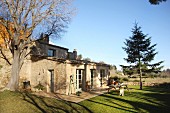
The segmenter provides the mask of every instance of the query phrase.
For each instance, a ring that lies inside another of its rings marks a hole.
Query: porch
[[[107,93],[108,93],[108,87],[99,87],[101,88],[94,89],[87,92],[82,91],[80,95],[81,96],[79,96],[75,94],[66,95],[62,94],[48,93],[43,92],[39,92],[33,93],[40,96],[43,96],[53,98],[59,99],[67,101],[69,101],[77,103],[87,99],[89,99],[102,94]]]

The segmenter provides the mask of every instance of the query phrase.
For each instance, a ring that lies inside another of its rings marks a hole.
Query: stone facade
[[[29,81],[29,82],[31,86],[31,90],[36,91],[37,91],[37,87],[40,83],[44,88],[44,91],[48,92],[52,92],[69,95],[69,94],[74,93],[78,91],[86,91],[89,89],[100,87],[107,85],[107,81],[110,73],[109,70],[110,66],[106,64],[96,63],[97,62],[92,62],[81,60],[77,60],[77,51],[75,50],[72,52],[68,52],[68,49],[62,47],[49,44],[49,40],[47,36],[44,40],[39,40],[34,44],[33,51],[30,57],[27,58],[24,62],[24,64],[20,72],[20,88],[23,88],[23,82],[25,82]],[[1,69],[0,67],[0,71],[2,74],[0,76],[1,77],[0,82],[0,87],[4,87],[7,83],[10,75],[10,72],[7,75],[6,71],[10,71],[10,66],[7,66],[7,64],[3,63],[4,64]]]

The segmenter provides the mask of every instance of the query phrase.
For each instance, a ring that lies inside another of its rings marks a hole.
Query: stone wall
[[[55,50],[55,56],[54,57],[62,59],[67,59],[68,55],[68,49],[64,49],[60,47],[50,45],[46,45],[46,54],[47,54],[49,49]]]
[[[101,86],[100,70],[105,70],[105,74],[103,75],[106,75],[102,78],[103,86],[106,86],[107,85],[107,81],[109,77],[109,68],[108,66],[98,65],[94,64],[96,63],[91,63],[85,64],[87,63],[82,63],[72,64],[71,62],[67,61],[66,68],[66,94],[75,93],[76,93],[76,70],[79,69],[83,70],[84,74],[83,72],[82,83],[82,89],[85,90],[86,90],[86,88],[87,82],[90,86],[91,84],[91,70],[94,70],[93,87],[93,88],[97,88]],[[70,81],[70,76],[73,75],[73,85]]]
[[[67,72],[66,76],[67,74],[66,79],[66,94],[75,93],[76,93],[76,70],[79,69],[84,70],[84,64],[82,63],[83,64],[76,63],[78,64],[74,63],[76,64],[70,62],[68,59],[67,61],[66,64],[67,62],[66,67],[66,74]],[[70,76],[73,76],[73,81],[70,81]],[[83,75],[84,77],[84,74]]]
[[[69,49],[58,46],[53,45],[37,41],[38,42],[35,42],[32,53],[33,55],[48,56],[48,50],[53,50],[54,52],[54,56],[51,57],[63,59],[67,59],[68,55],[68,50]]]
[[[68,50],[69,49],[49,44],[47,43],[43,43],[35,42],[33,48],[32,55],[27,57],[24,61],[24,64],[20,72],[20,77],[19,84],[20,88],[23,88],[23,82],[25,82],[30,81],[31,89],[32,91],[36,91],[35,87],[39,84],[43,85],[45,89],[43,91],[50,92],[53,90],[57,93],[65,94],[76,93],[76,71],[78,70],[82,70],[82,90],[86,90],[87,81],[90,85],[92,84],[91,77],[91,70],[94,70],[93,87],[94,88],[100,87],[101,83],[100,70],[106,70],[104,71],[104,75],[102,78],[102,85],[106,85],[109,75],[109,68],[107,65],[103,65],[93,62],[89,62],[78,60],[76,60],[77,56],[77,51],[75,50],[71,53],[72,55],[69,60],[68,57]],[[9,80],[11,73],[11,66],[8,65],[6,61],[0,59],[0,71],[0,88],[5,87],[7,84]],[[47,57],[48,55],[48,50],[51,49],[55,50],[55,57]],[[54,73],[53,82],[51,82],[52,78],[51,76],[52,71]],[[52,83],[54,83],[54,89],[50,88]],[[72,82],[70,78],[72,76],[73,76],[73,80]]]
[[[0,53],[0,88],[2,88],[6,86],[9,80],[11,73],[11,67],[7,62],[7,61],[2,58],[1,59],[2,55]],[[4,54],[9,60],[11,63],[12,61],[12,57],[11,53],[4,48],[2,48],[2,50]]]
[[[1,59],[0,60],[0,67],[1,65],[0,70],[0,88],[2,88],[6,86],[10,78],[11,72],[11,67],[5,60]]]
[[[57,93],[66,94],[67,93],[66,90],[67,86],[66,82],[67,80],[67,76],[66,63],[64,63],[58,62],[57,64],[56,62],[55,74],[56,72],[55,85],[55,90]]]

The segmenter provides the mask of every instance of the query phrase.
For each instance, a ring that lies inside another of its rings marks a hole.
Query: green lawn
[[[115,92],[112,92],[108,94],[106,94],[93,98],[89,100],[84,101],[79,104],[81,104],[88,107],[91,111],[98,113],[109,113],[111,112],[116,113],[131,112],[135,112],[139,113],[140,112],[159,113],[170,113],[170,89],[156,88],[144,87],[143,91],[136,89],[140,87],[133,87],[133,89],[129,92],[126,91],[124,97],[118,96],[119,95]]]
[[[46,112],[53,113],[60,112],[73,113],[71,112],[80,113],[111,113],[115,113],[132,112],[137,113],[141,112],[158,113],[169,113],[170,111],[170,88],[160,88],[146,87],[145,86],[143,90],[138,90],[139,87],[132,87],[132,90],[129,92],[126,91],[124,97],[120,96],[118,96],[117,92],[113,91],[108,94],[104,94],[100,96],[95,97],[91,99],[86,100],[79,103],[72,103],[67,101],[48,98],[36,96],[29,93],[13,92],[8,91],[0,92],[0,113],[39,113]]]

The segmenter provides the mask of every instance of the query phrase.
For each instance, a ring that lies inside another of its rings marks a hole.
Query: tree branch
[[[6,59],[6,62],[10,65],[12,65],[8,59],[3,52],[1,48],[0,51],[0,52],[2,55],[1,59],[2,57],[5,61]]]

